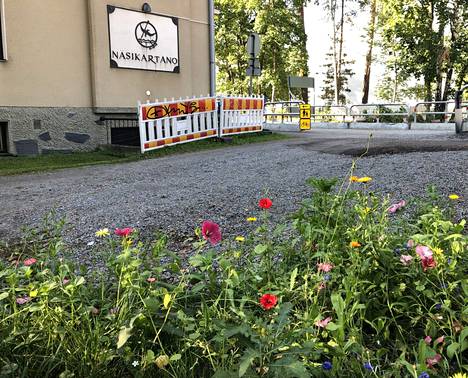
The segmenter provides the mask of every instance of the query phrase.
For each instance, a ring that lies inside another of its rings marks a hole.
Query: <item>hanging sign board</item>
[[[310,130],[311,128],[311,105],[309,104],[301,104],[300,107],[300,130]]]
[[[110,67],[115,68],[122,68],[180,73],[178,30],[178,18],[170,17],[121,8],[109,5],[107,6],[108,14],[110,53]]]

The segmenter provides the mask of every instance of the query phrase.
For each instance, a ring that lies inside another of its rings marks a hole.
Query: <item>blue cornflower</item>
[[[450,258],[448,258],[447,261],[448,264],[451,264],[452,263],[452,259]]]
[[[329,281],[331,279],[331,275],[329,274],[325,274],[324,276],[324,280],[327,281]]]
[[[369,362],[365,362],[363,365],[366,370],[372,371],[373,369],[373,367],[371,363]]]
[[[420,378],[430,378],[429,374],[428,373],[424,371],[425,372],[423,372],[417,377]]]
[[[437,311],[441,309],[442,308],[442,304],[439,303],[435,305],[435,308]]]
[[[322,364],[322,368],[325,370],[331,370],[332,368],[332,363],[330,361],[326,361]]]
[[[394,252],[396,255],[400,255],[401,253],[401,248],[396,248],[395,247]]]

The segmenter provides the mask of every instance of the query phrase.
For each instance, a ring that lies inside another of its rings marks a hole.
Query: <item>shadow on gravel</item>
[[[415,140],[393,139],[383,139],[371,140],[369,144],[369,149],[364,157],[376,156],[386,154],[402,154],[418,152],[458,151],[468,150],[468,139],[462,137],[461,139],[439,140]],[[367,147],[367,140],[359,139],[342,138],[344,139],[319,139],[300,144],[301,147],[307,150],[323,153],[356,157],[363,155],[366,151]]]

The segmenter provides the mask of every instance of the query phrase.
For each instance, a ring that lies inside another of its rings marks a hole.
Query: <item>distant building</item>
[[[138,140],[135,118],[138,101],[207,94],[210,90],[209,17],[208,0],[155,0],[146,2],[130,0],[0,0],[0,152],[22,155],[77,150],[91,150],[102,144],[125,142],[125,138]]]

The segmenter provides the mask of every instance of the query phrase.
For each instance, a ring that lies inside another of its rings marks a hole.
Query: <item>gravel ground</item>
[[[178,242],[193,235],[193,231],[205,218],[220,223],[225,238],[245,233],[248,228],[245,217],[258,215],[257,201],[260,197],[268,195],[275,202],[271,212],[279,220],[296,209],[301,201],[310,191],[304,181],[309,177],[344,177],[349,171],[353,157],[338,154],[336,147],[339,142],[348,147],[350,143],[362,148],[366,143],[369,131],[322,130],[304,134],[297,139],[225,148],[118,165],[99,166],[0,178],[0,240],[10,240],[18,237],[22,226],[34,227],[40,225],[42,218],[54,207],[58,215],[66,217],[68,224],[64,240],[73,245],[78,259],[87,262],[90,257],[88,243],[93,241],[95,229],[133,226],[147,236],[159,229],[167,233]],[[435,183],[443,194],[456,193],[463,199],[458,202],[458,215],[465,218],[468,214],[468,149],[459,151],[422,152],[376,155],[360,159],[356,174],[374,177],[370,186],[373,190],[391,195],[395,199],[403,199],[424,193],[428,185]],[[433,143],[451,138],[445,133],[421,133],[405,131],[373,133],[376,141],[384,139],[396,146],[403,140]],[[332,154],[323,152],[325,143],[332,143],[335,147]],[[317,142],[322,137],[323,144]]]

